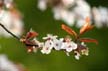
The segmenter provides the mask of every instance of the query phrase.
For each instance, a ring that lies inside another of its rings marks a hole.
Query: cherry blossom
[[[80,35],[82,35],[87,32],[91,30],[92,28],[93,30],[93,25],[90,24],[90,19],[91,18],[87,17],[86,16],[85,23],[81,28],[82,29],[80,29],[78,34],[71,28],[63,24],[62,23],[61,28],[65,31],[70,35],[71,35],[71,36],[64,36],[66,37],[60,38],[59,39],[57,35],[47,34],[47,36],[45,37],[43,37],[43,41],[41,43],[38,39],[38,35],[40,35],[36,32],[32,30],[31,30],[28,32],[27,33],[25,36],[19,37],[18,37],[11,32],[1,23],[0,24],[1,28],[2,28],[8,33],[18,40],[26,46],[27,50],[27,52],[36,52],[38,48],[40,50],[42,54],[50,54],[52,50],[56,50],[59,51],[61,50],[65,52],[67,56],[71,56],[69,55],[72,51],[74,53],[75,59],[79,60],[81,56],[81,55],[85,55],[88,56],[89,54],[89,50],[86,44],[84,43],[89,43],[91,42],[97,44],[98,44],[98,41],[94,39],[89,38],[85,38]],[[73,37],[74,38],[70,37],[73,36]]]
[[[58,40],[59,39],[54,39],[53,42],[55,51],[56,50],[60,50],[62,46],[62,41]]]
[[[54,36],[50,34],[47,34],[47,37],[43,37],[44,40],[46,40],[43,47],[41,51],[43,54],[49,54],[54,46],[53,41],[53,39],[57,38],[57,36]]]
[[[70,40],[72,39],[69,37],[65,37],[64,40],[63,44],[62,42],[62,47],[61,48],[66,50],[66,52],[71,52],[73,50],[77,49],[77,44]]]
[[[44,45],[41,51],[43,54],[47,54],[51,53],[51,51],[53,47],[53,42],[51,40],[47,40],[44,44]]]

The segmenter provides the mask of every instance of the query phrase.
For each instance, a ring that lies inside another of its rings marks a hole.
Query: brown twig
[[[20,38],[11,32],[1,23],[0,22],[0,26],[7,32],[15,38],[19,40],[20,40]]]
[[[20,38],[7,29],[1,22],[0,25],[6,32],[7,32],[15,38],[20,41]],[[33,44],[26,43],[25,45],[28,46],[33,46],[37,47],[39,45]]]

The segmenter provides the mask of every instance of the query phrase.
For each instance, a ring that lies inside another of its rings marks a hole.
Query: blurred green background
[[[90,43],[92,44],[88,44],[89,49],[90,51],[89,56],[83,56],[78,60],[74,59],[74,56],[72,55],[68,57],[64,52],[60,51],[52,51],[52,53],[48,55],[43,55],[39,50],[38,53],[27,53],[26,50],[25,46],[15,39],[13,38],[0,38],[0,44],[2,48],[0,50],[0,54],[7,54],[7,55],[11,61],[12,60],[15,62],[19,62],[23,64],[28,70],[29,71],[108,71],[108,28],[104,28],[100,29],[94,28],[93,30],[88,33],[85,34],[84,36],[85,36],[97,39],[99,42],[99,44],[97,45]],[[38,9],[37,8],[37,0],[15,0],[16,4],[17,4],[17,8],[21,11],[24,16],[25,34],[31,28],[40,34],[38,37],[38,38],[40,41],[42,37],[46,36],[46,34],[50,33],[55,34],[61,37],[63,37],[68,34],[65,31],[61,30],[61,24],[65,22],[60,21],[56,21],[53,19],[53,15],[50,9],[49,9],[44,12],[42,12]],[[103,6],[108,7],[108,0],[87,0],[90,4],[92,6],[96,6],[98,7],[99,5]],[[76,30],[78,32],[79,29],[78,29],[73,26],[72,28]]]

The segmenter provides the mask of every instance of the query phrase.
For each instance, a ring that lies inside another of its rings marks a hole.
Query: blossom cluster
[[[16,35],[19,36],[22,34],[23,30],[23,23],[21,14],[17,8],[16,8],[14,3],[13,0],[0,0],[0,22],[8,29]],[[0,36],[8,37],[10,37],[12,36],[5,31],[5,30],[0,27],[0,33],[1,31]]]
[[[92,29],[93,27],[94,26],[90,25],[90,21],[89,18],[86,18],[86,22],[85,24],[80,30],[79,34],[77,34],[74,30],[67,26],[63,24],[61,25],[63,26],[61,26],[63,30],[64,30],[69,34],[75,37],[75,38],[72,39],[70,36],[67,36],[63,38],[58,38],[58,37],[57,35],[47,34],[47,36],[42,38],[44,41],[45,42],[41,42],[36,39],[36,38],[38,35],[39,34],[33,31],[28,32],[25,37],[24,35],[21,39],[20,37],[20,42],[22,42],[26,45],[28,53],[29,52],[36,52],[38,48],[39,49],[40,49],[43,54],[50,54],[52,50],[54,50],[61,51],[61,50],[65,52],[69,57],[70,53],[74,53],[76,59],[79,60],[79,59],[81,55],[85,55],[87,56],[89,51],[88,48],[85,43],[90,42],[96,43],[96,44],[98,43],[97,40],[88,38],[82,38],[81,35],[88,31]]]
[[[86,19],[84,21],[85,23],[81,28],[78,34],[71,28],[63,24],[61,26],[62,29],[72,36],[76,37],[72,39],[71,38],[70,36],[67,36],[63,38],[58,38],[58,36],[49,34],[46,35],[48,36],[41,38],[45,41],[43,42],[41,42],[36,39],[36,38],[39,34],[38,33],[31,30],[30,32],[29,32],[24,36],[20,38],[21,37],[17,37],[19,36],[14,32],[15,30],[12,31],[13,27],[10,28],[12,29],[9,29],[5,24],[5,23],[6,19],[7,19],[11,19],[9,17],[6,17],[7,18],[5,19],[3,19],[4,17],[3,15],[3,18],[0,18],[5,21],[3,22],[2,20],[0,23],[1,28],[7,33],[17,39],[24,44],[25,44],[26,48],[27,46],[27,51],[30,52],[36,52],[38,48],[39,49],[40,49],[43,54],[50,54],[52,50],[63,51],[69,56],[71,52],[73,52],[75,56],[75,57],[78,61],[81,55],[88,55],[89,50],[88,49],[88,48],[85,43],[90,42],[96,43],[96,44],[98,43],[97,40],[88,38],[82,38],[81,35],[90,30],[95,26],[91,25],[90,19],[89,15],[88,18],[86,15]],[[17,12],[15,8],[14,10],[13,4],[11,7],[9,4],[9,11],[7,10],[9,13],[10,14],[12,15],[12,19],[15,19],[15,21],[18,20],[19,20],[19,16],[18,11]],[[12,20],[11,21],[11,23],[10,20],[9,21],[8,23],[7,21],[7,24],[12,23]],[[4,0],[0,2],[6,5],[4,2],[4,1]],[[3,10],[2,8],[2,4],[1,7],[1,11]],[[14,23],[16,25],[18,25],[18,21],[17,22],[16,24]],[[11,24],[11,26],[14,26],[12,24]],[[8,8],[7,5],[6,7]],[[19,27],[21,28],[20,25]],[[21,23],[20,24],[21,26]]]
[[[86,55],[88,55],[88,49],[84,43],[82,41],[81,44],[78,44],[73,41],[72,40],[69,36],[67,36],[64,38],[57,39],[57,36],[49,35],[48,33],[47,37],[42,38],[46,40],[44,43],[43,47],[41,51],[43,54],[47,54],[51,53],[52,48],[53,49],[59,51],[59,50],[63,50],[67,55],[68,57],[69,55],[69,53],[74,52],[75,56],[75,57],[78,61],[80,57],[80,51],[81,53],[81,54]],[[83,47],[80,47],[83,49],[79,50],[77,49],[79,49],[79,45]]]
[[[27,52],[36,52],[38,48],[39,49],[40,49],[42,54],[50,54],[52,50],[63,51],[65,52],[67,56],[70,56],[70,52],[71,54],[73,52],[75,55],[75,57],[78,61],[81,55],[85,55],[88,56],[88,47],[87,49],[86,44],[83,43],[85,42],[75,43],[74,40],[72,40],[70,36],[67,36],[63,38],[58,39],[57,36],[58,38],[58,36],[50,34],[46,34],[48,35],[45,37],[43,37],[44,42],[40,42],[35,38],[30,42],[29,40],[27,41],[26,39],[26,43],[27,45],[28,44],[27,46],[26,44],[27,47]],[[21,42],[24,42],[24,39],[21,39]],[[33,32],[28,32],[33,34],[35,33]],[[31,44],[31,45],[29,45],[29,44]],[[32,45],[34,45],[32,46],[31,46]]]
[[[81,27],[85,24],[82,23],[85,23],[84,19],[88,16],[90,17],[91,21],[92,22],[93,22],[96,27],[99,28],[104,27],[108,27],[108,9],[104,7],[102,7],[100,6],[99,8],[95,7],[91,7],[88,2],[85,1],[87,0],[38,0],[38,8],[43,11],[47,9],[47,7],[51,7],[52,11],[54,14],[54,18],[57,20],[61,20],[63,21],[70,26],[77,25],[75,26],[79,28]]]

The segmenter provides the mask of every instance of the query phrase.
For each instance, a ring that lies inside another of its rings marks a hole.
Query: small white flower
[[[66,47],[65,47],[67,52],[71,52],[73,50],[77,49],[77,44],[73,42],[68,42],[70,43],[66,43]]]
[[[53,42],[55,50],[60,50],[62,45],[62,41],[58,40],[59,39],[54,39]]]
[[[66,42],[62,42],[61,50],[62,49],[66,49],[67,42],[66,44]]]
[[[43,54],[49,54],[51,51],[53,47],[53,42],[51,40],[47,40],[44,45],[41,51]]]
[[[65,49],[67,52],[71,52],[73,50],[77,49],[77,44],[73,42],[70,42],[66,43],[68,42],[63,42],[62,45],[61,49]]]
[[[72,39],[68,36],[63,39],[59,39],[62,40],[62,44],[61,49],[65,49],[67,52],[71,52],[73,50],[77,49],[77,44],[70,40]]]
[[[51,49],[48,48],[50,47],[42,47],[44,48],[40,51],[44,54],[48,54],[51,53]]]
[[[46,40],[44,45],[41,51],[43,54],[49,54],[54,46],[54,41],[58,39],[55,39],[59,36],[54,36],[50,34],[47,34],[47,37],[43,37],[44,40]]]

